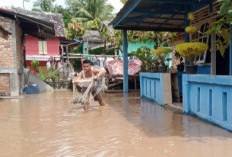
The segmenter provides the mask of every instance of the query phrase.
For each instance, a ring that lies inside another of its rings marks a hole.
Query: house
[[[225,52],[225,56],[221,57],[218,51],[216,51],[216,39],[220,39],[214,33],[210,35],[206,34],[202,34],[197,37],[194,33],[190,36],[185,32],[185,42],[192,41],[199,41],[208,44],[209,48],[197,61],[198,69],[198,74],[186,74],[182,75],[183,83],[182,82],[183,96],[183,112],[187,114],[195,115],[207,121],[232,131],[232,112],[230,112],[232,108],[231,102],[232,88],[232,38],[230,38],[230,47]],[[142,0],[128,0],[127,2],[112,22],[114,29],[119,29],[123,30],[123,47],[124,69],[124,92],[128,93],[128,72],[127,55],[128,51],[127,30],[158,31],[184,32],[185,27],[189,25],[188,16],[189,11],[194,13],[195,20],[191,21],[191,24],[199,28],[201,32],[205,32],[209,27],[210,23],[214,22],[220,18],[220,15],[216,12],[220,9],[221,3],[216,2],[216,0],[163,0],[165,1],[155,0],[150,1]],[[160,105],[172,103],[171,87],[169,85],[171,80],[169,73],[140,73],[140,91],[141,97],[155,102]],[[232,27],[230,24],[230,35],[232,35]]]
[[[104,46],[104,40],[101,36],[101,35],[98,30],[87,30],[83,37],[84,44],[83,45],[83,54],[88,54],[89,51],[96,49],[103,48]],[[145,42],[135,42],[137,43],[128,42],[128,53],[135,51],[139,48],[143,46],[145,46],[151,49],[155,48],[154,47],[154,42],[152,41],[150,41]],[[103,21],[102,26],[101,25],[100,31],[101,31],[105,28],[106,28],[110,36],[113,38],[115,37],[114,33],[114,29],[110,23],[109,21]],[[110,42],[106,42],[106,44],[107,50],[111,45],[111,43]],[[119,50],[117,50],[116,55],[122,55],[122,52]],[[105,50],[101,49],[101,53],[102,52]],[[112,51],[111,54],[113,54],[114,51]]]
[[[54,38],[55,36],[54,23],[42,20],[36,17],[32,17],[25,14],[21,14],[15,10],[10,9],[0,8],[0,95],[3,96],[12,96],[10,97],[19,96],[22,92],[23,88],[25,84],[25,78],[23,72],[24,67],[26,62],[25,57],[24,45],[25,35],[26,34],[40,38]]]
[[[85,34],[83,36],[83,54],[89,54],[89,51],[100,48],[104,47],[104,40],[101,36],[100,32],[98,30],[94,29],[90,30],[87,30]],[[107,43],[108,46],[111,43]]]
[[[61,48],[60,40],[64,40],[65,39],[63,18],[61,14],[53,13],[38,12],[19,9],[14,9],[16,12],[28,17],[40,19],[40,20],[49,22],[54,24],[54,27],[55,35],[53,38],[49,37],[45,38],[41,38],[27,34],[25,36],[25,43],[26,63],[28,69],[29,69],[36,74],[37,73],[33,67],[32,68],[31,62],[34,60],[39,61],[39,67],[41,68],[45,68],[50,65],[50,62],[55,62],[56,67],[60,61],[61,52],[63,48],[62,46]]]

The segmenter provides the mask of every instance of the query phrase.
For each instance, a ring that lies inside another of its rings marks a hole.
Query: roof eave
[[[126,30],[130,30],[145,31],[162,31],[177,32],[183,32],[184,30],[184,28],[165,28],[161,27],[163,28],[151,27],[131,27],[127,26],[127,27],[120,26],[116,26],[115,29]]]

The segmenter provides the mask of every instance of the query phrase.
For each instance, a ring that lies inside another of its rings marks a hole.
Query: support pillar
[[[128,83],[128,49],[127,34],[127,30],[123,30],[123,91],[124,93],[128,93],[129,92]]]
[[[230,25],[230,75],[232,75],[232,37],[231,39],[232,35],[232,25]]]
[[[189,8],[185,7],[185,12],[184,21],[184,25],[185,29],[189,24],[188,17],[188,9]],[[189,35],[186,31],[185,34],[185,42],[189,42]]]
[[[216,75],[216,35],[214,31],[211,35],[211,75]]]

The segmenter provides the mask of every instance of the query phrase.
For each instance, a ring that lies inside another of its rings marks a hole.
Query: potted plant
[[[169,48],[159,47],[158,48],[150,51],[150,53],[154,55],[157,59],[158,63],[158,71],[164,73],[167,71],[167,64],[170,59],[166,57],[168,56],[167,55],[173,50]]]
[[[142,61],[141,70],[143,72],[157,72],[158,70],[158,69],[155,63],[156,63],[156,58],[150,54],[150,49],[144,46],[141,47],[136,50],[138,51],[135,51],[129,54],[135,56],[141,61]]]
[[[195,59],[203,53],[208,49],[208,45],[204,43],[200,42],[190,42],[186,43],[183,43],[179,44],[176,46],[176,50],[181,56],[185,58],[185,62],[186,60],[189,64],[190,65],[185,65],[185,69],[186,73],[191,74],[195,74],[197,69],[197,66],[195,65],[194,64]]]
[[[176,46],[176,50],[180,55],[181,56],[189,63],[189,65],[185,65],[185,72],[188,74],[194,74],[196,73],[197,67],[198,66],[194,65],[194,61],[195,61],[197,57],[201,56],[204,52],[208,50],[208,45],[204,43],[200,42],[188,42],[184,43],[181,43],[177,45]],[[191,35],[193,33],[197,32],[197,27],[193,26],[189,26],[185,28],[186,33],[189,33]],[[188,18],[190,21],[195,19],[192,13],[190,13],[188,14]]]

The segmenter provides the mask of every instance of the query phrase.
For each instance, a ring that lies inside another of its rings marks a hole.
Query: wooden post
[[[211,35],[211,75],[216,75],[216,41],[215,43],[216,39],[216,35],[214,31]]]
[[[232,75],[232,37],[231,39],[232,35],[232,25],[230,25],[230,75]]]
[[[184,21],[184,25],[185,29],[189,24],[188,17],[188,9],[186,6],[185,11]],[[185,42],[189,42],[189,35],[186,31],[185,34]]]
[[[123,30],[123,91],[124,93],[128,93],[129,92],[128,85],[128,53],[127,55],[128,51],[127,53],[128,49],[127,36],[127,30]]]

